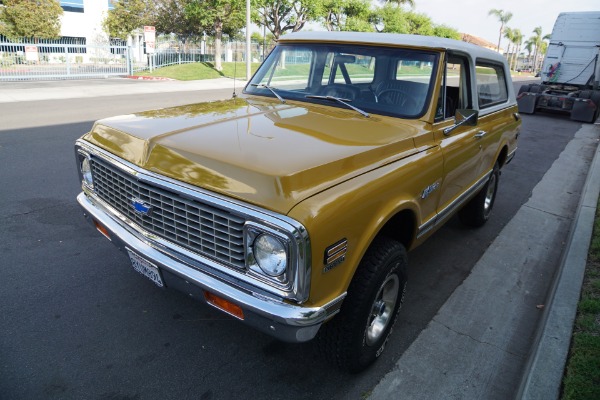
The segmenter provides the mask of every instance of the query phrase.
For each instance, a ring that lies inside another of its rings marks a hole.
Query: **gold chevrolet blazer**
[[[74,146],[83,190],[78,199],[90,224],[127,254],[134,269],[161,287],[177,289],[285,342],[303,342],[316,338],[324,356],[345,370],[360,371],[380,357],[394,325],[406,287],[407,252],[420,244],[455,213],[469,226],[482,226],[491,215],[501,169],[515,156],[520,121],[508,66],[502,55],[467,43],[440,38],[391,34],[311,32],[286,35],[281,39],[238,97],[222,101],[188,105],[99,120]]]

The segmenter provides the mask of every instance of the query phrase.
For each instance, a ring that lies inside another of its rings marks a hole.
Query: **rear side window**
[[[506,102],[508,99],[507,83],[505,77],[503,65],[481,61],[477,61],[476,66],[476,76],[478,99],[479,109]]]

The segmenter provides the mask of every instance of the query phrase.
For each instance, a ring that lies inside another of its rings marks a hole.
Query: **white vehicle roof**
[[[460,51],[469,54],[474,58],[482,58],[503,63],[506,61],[505,57],[496,52],[473,44],[451,39],[436,37],[417,35],[382,33],[346,32],[320,31],[308,31],[291,33],[280,37],[279,42],[303,41],[320,42],[343,42],[386,45],[428,48],[439,50],[451,50]]]

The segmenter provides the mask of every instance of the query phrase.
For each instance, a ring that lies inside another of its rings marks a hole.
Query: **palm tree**
[[[511,19],[513,14],[510,12],[497,9],[491,9],[488,13],[488,15],[492,15],[497,17],[501,25],[499,33],[499,37],[497,49],[499,53],[500,49],[501,40],[504,29],[505,24]]]
[[[535,40],[534,42],[533,38],[530,38],[526,41],[525,42],[525,49],[527,50],[528,54],[528,64],[531,65],[532,65],[531,55],[535,48]]]
[[[533,31],[534,35],[528,39],[533,42],[535,47],[534,60],[534,64],[533,66],[535,72],[539,67],[539,62],[538,58],[545,53],[545,48],[547,48],[547,43],[544,41],[550,39],[550,34],[542,35],[542,26],[535,27]]]
[[[506,27],[504,30],[504,36],[507,40],[508,38],[508,43],[506,53],[507,58],[510,66],[510,57],[511,53],[510,52],[512,42],[513,44],[514,36],[514,31],[511,27]]]
[[[515,49],[513,59],[513,70],[517,68],[518,60],[518,56],[520,52],[523,39],[523,35],[521,31],[518,29],[514,29],[513,31],[513,35],[512,39],[514,46],[515,44]]]

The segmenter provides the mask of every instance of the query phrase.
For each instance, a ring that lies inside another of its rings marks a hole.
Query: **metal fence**
[[[91,44],[86,43],[86,38],[61,38],[57,40],[27,39],[10,40],[0,35],[0,81],[82,79],[132,75],[138,72],[176,64],[203,62],[215,62],[215,50],[213,41],[204,41],[197,43],[186,43],[171,37],[157,39],[154,54],[146,54],[142,41],[130,47],[123,41],[117,40],[107,41]],[[222,46],[222,62],[246,61],[245,42],[231,42],[225,41]],[[250,60],[259,63],[273,47],[273,43],[255,43],[251,45]]]
[[[46,40],[24,39],[10,41],[5,38],[0,38],[0,81],[15,80],[40,80],[93,78],[128,75],[132,69],[130,53],[125,45],[119,44],[85,44],[85,38],[73,38],[79,40]]]

